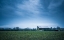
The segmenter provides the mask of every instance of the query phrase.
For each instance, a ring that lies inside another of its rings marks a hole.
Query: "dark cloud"
[[[63,23],[64,25],[64,0],[41,0],[42,9],[41,7],[42,10],[40,11],[42,12],[41,16],[42,16],[44,12],[45,16],[54,20],[58,23],[63,25],[64,27]]]
[[[18,16],[16,15],[15,15],[14,11],[16,10],[16,5],[17,3],[21,3],[21,1],[15,0],[0,0],[0,25],[3,25],[8,23],[10,19],[11,20],[15,18],[16,17]]]
[[[48,11],[52,12],[55,11],[53,12],[58,11],[59,12],[60,11],[64,12],[64,0],[41,0],[41,2],[42,8],[41,8],[44,12],[48,12]]]

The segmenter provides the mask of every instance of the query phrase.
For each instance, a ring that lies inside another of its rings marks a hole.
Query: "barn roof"
[[[37,26],[40,28],[50,28],[47,26]]]

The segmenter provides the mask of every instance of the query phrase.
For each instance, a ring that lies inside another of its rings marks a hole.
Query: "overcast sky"
[[[27,27],[32,28],[36,28],[37,26],[41,26],[46,27],[44,26],[53,27],[58,27],[56,26],[64,27],[64,0],[0,0],[0,27],[17,27],[26,28]]]

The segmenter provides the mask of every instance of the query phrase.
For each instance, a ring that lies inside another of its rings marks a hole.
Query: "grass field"
[[[64,31],[0,31],[0,40],[64,40]]]

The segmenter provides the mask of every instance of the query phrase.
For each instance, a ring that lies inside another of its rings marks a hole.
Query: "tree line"
[[[23,28],[16,27],[12,28],[0,28],[0,31],[36,31],[36,28],[30,29],[32,28]]]

